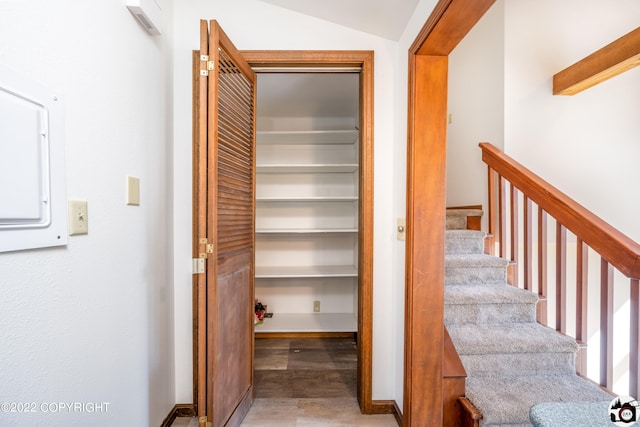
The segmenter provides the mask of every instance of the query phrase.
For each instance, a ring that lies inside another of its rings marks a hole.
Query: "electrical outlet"
[[[320,312],[320,301],[316,300],[315,302],[314,300],[313,311],[313,312],[317,313]]]

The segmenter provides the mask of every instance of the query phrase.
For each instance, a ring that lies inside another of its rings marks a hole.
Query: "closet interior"
[[[255,332],[289,333],[306,332],[316,333],[357,332],[358,272],[359,148],[359,72],[270,72],[258,73],[256,119],[256,181],[255,296],[273,316],[256,325]]]

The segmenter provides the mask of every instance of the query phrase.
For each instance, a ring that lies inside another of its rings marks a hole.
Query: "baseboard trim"
[[[391,414],[395,412],[395,405],[394,407],[395,402],[391,400],[373,400],[371,403],[371,414]]]
[[[394,415],[399,427],[403,426],[403,418],[402,413],[396,402],[394,400]]]
[[[357,333],[351,332],[255,332],[255,339],[286,339],[309,338],[355,338]]]
[[[371,411],[370,414],[393,414],[399,426],[402,426],[401,413],[398,407],[396,402],[392,400],[373,400],[370,407]]]
[[[163,422],[160,427],[170,427],[173,423],[177,417],[195,417],[196,415],[195,404],[176,404],[172,409]]]

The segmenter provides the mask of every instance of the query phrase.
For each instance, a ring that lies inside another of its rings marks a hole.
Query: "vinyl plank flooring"
[[[357,351],[355,341],[350,338],[302,338],[300,339],[257,339],[255,343],[254,403],[240,427],[394,427],[398,425],[394,416],[390,414],[378,415],[361,415],[356,396],[357,378]],[[196,427],[195,417],[187,427]],[[187,425],[174,422],[174,427]]]

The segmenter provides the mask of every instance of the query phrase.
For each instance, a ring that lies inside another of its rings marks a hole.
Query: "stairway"
[[[463,229],[464,222],[451,220],[447,214],[445,270],[445,324],[467,372],[466,396],[482,413],[481,427],[496,426],[530,426],[529,411],[531,406],[540,402],[609,402],[613,397],[596,386],[576,374],[575,359],[578,346],[574,340],[536,322],[535,309],[538,297],[534,293],[513,287],[506,282],[508,260],[483,254],[485,233]]]

